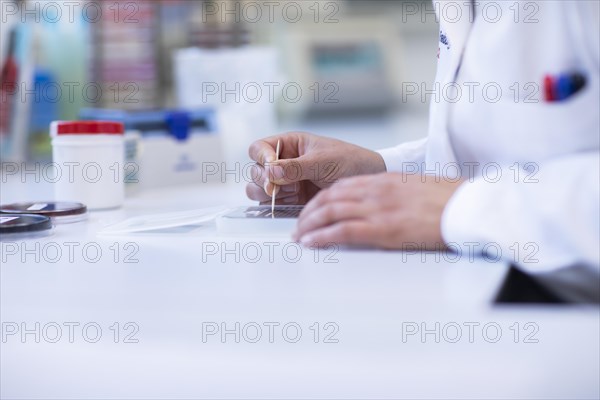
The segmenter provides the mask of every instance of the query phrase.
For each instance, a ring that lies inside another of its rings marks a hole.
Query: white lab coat
[[[455,1],[452,6],[461,5],[463,17],[457,22],[443,0],[437,3],[441,34],[447,38],[447,45],[441,42],[436,81],[440,86],[438,99],[431,95],[430,129],[427,139],[380,151],[389,171],[412,173],[419,167],[418,173],[456,177],[456,168],[460,167],[463,179],[467,179],[451,199],[443,214],[442,229],[444,240],[465,251],[474,246],[492,259],[500,255],[567,299],[599,301],[600,294],[600,15],[599,1],[520,1],[493,1],[477,0],[474,23],[469,20],[469,2]],[[587,75],[587,84],[584,89],[565,101],[554,103],[544,101],[542,81],[546,74],[557,74],[575,71]],[[498,86],[503,93],[498,97]]]

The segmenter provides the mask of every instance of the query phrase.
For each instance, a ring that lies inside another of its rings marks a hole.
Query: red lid
[[[110,121],[60,121],[56,123],[56,135],[77,134],[99,134],[120,135],[124,134],[124,127],[123,123]]]

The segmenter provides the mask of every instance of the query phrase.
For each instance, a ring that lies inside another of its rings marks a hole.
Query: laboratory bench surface
[[[212,224],[119,237],[97,236],[99,229],[128,217],[226,204],[245,205],[243,184],[203,185],[148,191],[129,198],[121,210],[91,213],[87,222],[56,226],[53,235],[34,242],[3,242],[0,274],[2,335],[0,358],[1,398],[78,398],[470,398],[569,399],[597,398],[600,394],[599,308],[575,306],[497,306],[492,302],[509,268],[505,263],[465,257],[458,260],[441,253],[407,253],[361,249],[304,249],[284,238],[232,238],[219,236]],[[2,185],[2,203],[38,199],[48,188],[43,185]]]

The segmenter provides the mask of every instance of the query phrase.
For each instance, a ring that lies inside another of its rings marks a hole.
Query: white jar
[[[122,123],[106,121],[56,121],[51,124],[51,130],[54,165],[56,169],[56,174],[53,180],[55,189],[55,201],[69,201],[83,203],[91,210],[111,209],[121,207],[124,201],[124,127]]]

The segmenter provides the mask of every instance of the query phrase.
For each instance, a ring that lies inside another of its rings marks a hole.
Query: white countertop
[[[218,236],[213,225],[126,237],[97,237],[100,227],[132,216],[226,204],[248,204],[241,185],[213,185],[155,190],[130,198],[122,210],[92,214],[87,222],[57,226],[52,236],[36,241],[2,244],[1,291],[1,314],[3,334],[0,377],[2,398],[329,398],[597,398],[600,394],[600,333],[598,307],[500,307],[490,304],[508,268],[506,264],[465,257],[456,263],[437,253],[408,254],[369,250],[303,250],[285,238],[257,238],[237,239]],[[32,200],[48,187],[3,183],[1,201]],[[239,344],[233,332],[224,337],[202,334],[220,325],[233,330],[239,322]],[[38,344],[35,335],[6,334],[15,327],[35,330],[35,322],[40,323]],[[434,330],[438,322],[438,334],[408,335],[410,328]],[[135,331],[136,343],[126,343],[126,335]],[[102,337],[94,342],[97,326],[102,330]],[[71,342],[69,336],[69,323],[75,323]],[[61,326],[62,336],[56,340],[56,326]],[[262,337],[256,339],[256,326],[261,328]],[[303,330],[296,344],[296,329]],[[458,325],[463,335],[456,339]],[[87,336],[81,329],[87,324]]]

